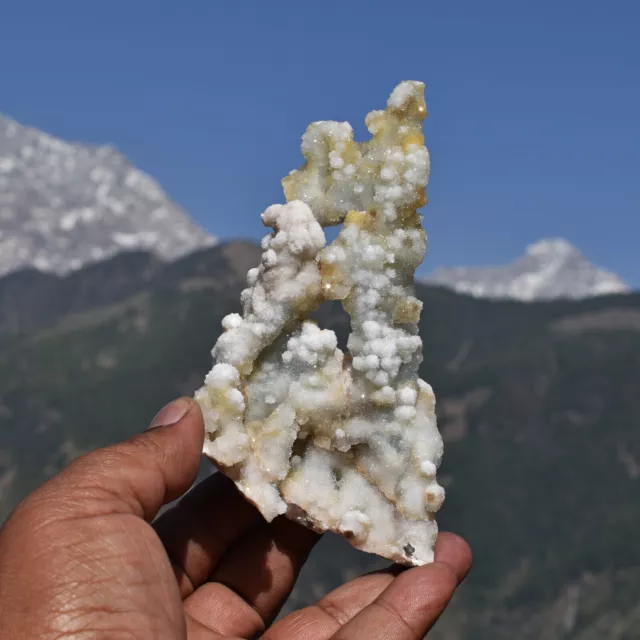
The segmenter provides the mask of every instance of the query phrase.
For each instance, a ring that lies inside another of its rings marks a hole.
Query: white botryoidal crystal
[[[224,331],[213,350],[215,364],[196,396],[203,410],[207,434],[204,450],[270,521],[281,513],[317,530],[340,532],[359,548],[409,565],[431,563],[437,528],[434,516],[444,501],[444,491],[435,479],[443,448],[435,417],[435,399],[431,387],[417,376],[423,353],[417,326],[422,304],[413,294],[414,274],[426,251],[426,239],[418,209],[425,204],[430,162],[421,127],[426,114],[423,83],[407,81],[395,87],[384,111],[372,111],[365,120],[373,139],[356,144],[349,123],[317,122],[309,125],[301,144],[306,163],[283,180],[287,204],[268,207],[261,219],[274,231],[263,240],[261,265],[248,273],[248,287],[242,293],[243,315],[231,314],[222,321]],[[338,347],[335,334],[318,326],[307,318],[325,300],[340,300],[351,317],[348,358]],[[326,247],[322,227],[343,223],[336,241]]]

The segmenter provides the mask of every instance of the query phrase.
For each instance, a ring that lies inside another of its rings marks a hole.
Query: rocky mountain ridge
[[[480,298],[515,299],[524,301],[556,299],[560,298],[579,299],[611,294],[629,292],[629,287],[620,277],[608,270],[595,266],[575,247],[563,238],[551,238],[538,241],[527,248],[526,253],[511,264],[500,266],[476,267],[450,267],[436,269],[425,282],[445,286],[461,293],[466,293]]]
[[[122,251],[139,250],[151,251],[162,259],[171,260],[215,243],[215,238],[195,224],[187,214],[171,200],[154,179],[137,169],[113,147],[69,143],[33,128],[26,127],[0,114],[0,275],[26,267],[34,267],[41,271],[62,274],[78,269],[86,264],[102,260]]]

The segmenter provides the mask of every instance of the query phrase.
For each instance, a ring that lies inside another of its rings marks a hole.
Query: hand
[[[186,493],[197,475],[204,435],[201,413],[193,401],[181,398],[162,409],[150,429],[129,441],[82,456],[20,504],[0,533],[0,637],[9,639],[76,640],[210,640],[227,637],[248,639],[260,633],[265,640],[388,639],[399,640],[420,639],[435,622],[470,567],[471,557],[467,543],[452,535],[443,533],[438,539],[435,564],[403,571],[397,568],[364,576],[342,586],[312,606],[296,612],[271,625],[318,536],[282,517],[268,525],[221,473],[201,483],[151,525],[162,505]]]

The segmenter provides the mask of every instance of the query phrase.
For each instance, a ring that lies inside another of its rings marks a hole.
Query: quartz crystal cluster
[[[215,364],[196,396],[204,414],[207,436],[204,450],[269,521],[282,513],[316,530],[340,532],[356,547],[402,563],[418,565],[432,562],[437,526],[434,516],[444,501],[444,491],[435,479],[443,448],[435,417],[435,399],[431,387],[417,376],[423,353],[417,326],[422,304],[413,294],[414,274],[426,251],[426,236],[417,210],[425,204],[430,162],[421,127],[426,114],[423,83],[405,80],[394,89],[384,110],[370,112],[365,122],[373,138],[356,144],[349,123],[326,121],[311,123],[301,140],[305,164],[283,180],[287,203],[270,206],[262,215],[262,222],[273,231],[263,239],[261,264],[248,272],[248,286],[242,293],[243,315],[231,314],[223,319],[223,332],[213,350]],[[325,300],[339,300],[352,318],[347,355],[338,347],[336,335],[308,318]],[[327,246],[323,226],[343,224],[336,240]]]

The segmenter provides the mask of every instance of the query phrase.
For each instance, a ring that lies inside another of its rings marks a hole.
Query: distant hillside
[[[609,296],[577,302],[563,301],[530,304],[474,299],[443,288],[420,286],[417,293],[425,304],[421,323],[425,360],[421,374],[436,388],[440,424],[446,443],[442,480],[447,489],[447,501],[439,519],[443,526],[463,534],[474,548],[476,565],[465,587],[431,636],[440,640],[494,640],[627,639],[640,637],[640,379],[640,294]],[[239,294],[247,266],[257,261],[258,248],[248,243],[233,243],[210,248],[167,266],[147,254],[125,254],[60,279],[24,271],[0,280],[0,504],[3,518],[18,499],[81,452],[125,437],[143,428],[160,405],[179,394],[192,393],[210,367],[210,352],[225,314],[239,309]],[[378,565],[381,561],[353,550],[335,537],[327,537],[313,556],[294,592],[290,606],[305,603],[348,575]],[[326,306],[317,317],[344,338],[349,320],[334,306]]]
[[[144,252],[124,252],[109,260],[93,264],[63,277],[47,274],[31,269],[17,271],[0,279],[0,338],[4,335],[25,334],[54,325],[62,318],[88,310],[120,302],[141,291],[154,287],[165,287],[181,283],[185,287],[185,279],[195,279],[204,275],[209,283],[213,274],[220,274],[220,281],[211,285],[214,289],[219,288],[239,287],[244,284],[247,270],[259,261],[260,251],[256,244],[246,241],[233,241],[191,254],[179,261],[170,263],[163,262],[153,254]]]

